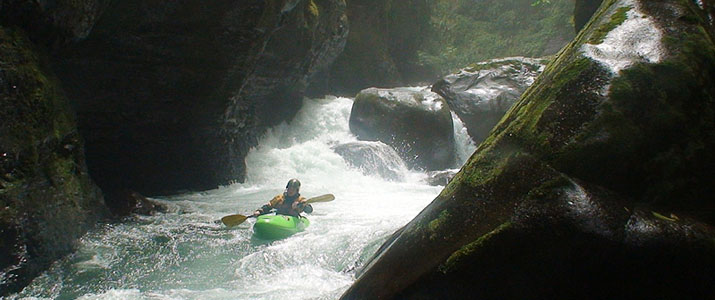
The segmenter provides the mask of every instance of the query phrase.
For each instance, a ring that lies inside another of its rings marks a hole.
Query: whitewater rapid
[[[352,98],[327,97],[322,99],[305,99],[304,105],[291,124],[282,124],[270,130],[246,158],[247,170],[246,182],[218,188],[210,191],[153,199],[166,205],[169,211],[152,216],[134,216],[122,223],[104,225],[81,238],[78,252],[58,262],[19,294],[7,298],[12,299],[337,299],[355,279],[355,273],[392,233],[408,222],[436,197],[443,187],[425,184],[426,174],[405,169],[399,181],[385,179],[351,166],[331,148],[337,145],[357,140],[347,129]],[[302,181],[301,194],[307,198],[328,193],[334,194],[336,198],[333,202],[314,204],[314,212],[309,215],[311,226],[304,231],[286,239],[273,242],[252,238],[251,220],[230,230],[216,221],[225,215],[238,213],[247,214],[281,192],[289,178],[298,178]],[[475,149],[460,121],[455,118],[455,137],[459,159],[454,166],[460,166]]]

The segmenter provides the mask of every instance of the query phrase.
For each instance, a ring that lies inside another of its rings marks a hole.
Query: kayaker
[[[301,212],[311,213],[313,210],[312,205],[304,203],[308,200],[300,195],[299,191],[301,184],[298,179],[290,179],[287,184],[284,192],[274,197],[268,204],[264,205],[258,210],[254,211],[253,216],[257,216],[268,213],[273,209],[276,209],[277,214],[289,215],[299,217]]]

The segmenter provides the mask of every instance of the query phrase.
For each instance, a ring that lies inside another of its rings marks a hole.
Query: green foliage
[[[440,0],[433,2],[430,39],[424,50],[419,53],[420,62],[445,74],[473,63],[493,58],[513,56],[525,56],[536,57],[553,54],[574,36],[572,20],[573,1],[567,0],[534,1],[530,0],[493,0],[477,1],[459,0],[453,1]]]

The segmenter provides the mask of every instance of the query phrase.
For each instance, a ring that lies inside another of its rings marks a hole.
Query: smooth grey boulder
[[[533,83],[535,79],[543,70],[546,60],[520,57],[512,57],[482,62],[453,74],[447,76],[433,84],[431,90],[444,98],[455,113],[462,121],[472,139],[478,144],[485,138],[506,112],[519,98],[524,91]]]
[[[377,174],[388,180],[395,181],[401,181],[404,177],[404,173],[407,169],[407,167],[396,151],[391,147],[381,142],[365,141],[357,141],[333,146],[333,150],[340,155],[351,165],[358,168],[366,175]]]
[[[386,89],[371,88],[361,91],[356,97],[351,112],[349,123],[350,130],[361,140],[374,141],[380,141],[394,148],[410,168],[433,170],[441,170],[452,166],[455,162],[455,147],[452,118],[449,107],[443,98],[436,94],[420,88],[406,88]]]

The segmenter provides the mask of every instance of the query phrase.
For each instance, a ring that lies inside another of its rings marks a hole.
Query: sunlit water
[[[153,216],[136,216],[123,223],[105,225],[83,237],[76,253],[57,263],[19,294],[8,298],[28,299],[337,299],[354,280],[356,271],[393,232],[408,222],[433,199],[443,187],[426,185],[426,174],[403,169],[404,181],[388,181],[349,166],[342,158],[331,150],[331,146],[357,140],[348,130],[348,121],[353,99],[329,97],[325,99],[307,99],[304,107],[290,126],[284,124],[271,130],[247,156],[247,182],[224,187],[210,191],[157,199],[169,207],[169,211]],[[309,215],[312,224],[304,231],[286,239],[271,242],[252,237],[252,219],[234,228],[228,229],[216,221],[225,215],[239,213],[247,214],[281,192],[289,178],[299,178],[302,182],[301,195],[308,197],[331,193],[337,197],[333,202],[313,204],[315,211]],[[455,130],[459,161],[454,164],[459,166],[474,149],[460,121],[455,119]]]

